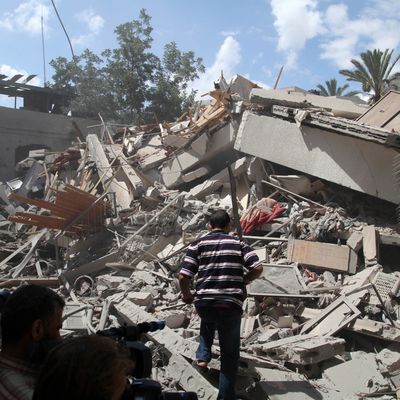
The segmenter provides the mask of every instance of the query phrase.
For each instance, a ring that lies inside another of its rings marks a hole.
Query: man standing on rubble
[[[219,210],[212,214],[209,220],[210,232],[190,245],[183,261],[179,277],[183,301],[189,304],[193,302],[201,319],[199,348],[196,353],[196,367],[206,372],[208,363],[211,359],[211,348],[217,329],[221,354],[221,362],[218,399],[229,400],[235,400],[235,384],[239,361],[240,349],[240,327],[245,285],[260,276],[262,269],[258,257],[250,247],[235,237],[229,235],[230,227],[230,216],[223,210]],[[195,296],[190,292],[190,282],[197,273],[197,278]],[[248,270],[246,274],[244,268]]]
[[[32,398],[38,367],[43,360],[51,343],[60,340],[60,331],[62,324],[62,312],[65,304],[63,299],[56,293],[49,288],[33,285],[27,285],[19,288],[12,293],[6,301],[1,311],[1,332],[2,346],[0,354],[0,399],[17,400],[28,400]]]

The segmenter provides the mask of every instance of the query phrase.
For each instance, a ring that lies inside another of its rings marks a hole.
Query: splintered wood
[[[66,185],[63,189],[56,191],[56,197],[54,203],[48,201],[28,198],[12,193],[9,197],[10,199],[41,208],[49,211],[46,215],[27,212],[18,212],[13,216],[8,217],[10,221],[23,224],[70,232],[75,233],[93,232],[98,230],[103,226],[106,213],[107,204],[101,199],[84,191],[70,185]]]

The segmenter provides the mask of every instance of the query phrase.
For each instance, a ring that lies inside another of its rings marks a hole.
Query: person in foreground
[[[109,338],[96,335],[79,337],[65,340],[50,352],[42,368],[36,383],[33,400],[119,400],[124,393],[127,383],[127,374],[133,368],[133,363],[129,358],[129,352]]]
[[[65,302],[57,293],[48,288],[34,285],[27,285],[19,288],[11,294],[5,303],[1,313],[2,346],[0,354],[0,399],[15,400],[31,400],[39,363],[43,360],[45,343],[52,341],[58,341],[60,337],[60,330],[62,326],[62,313]]]
[[[223,210],[219,210],[212,214],[209,220],[210,232],[203,237],[194,241],[188,249],[180,270],[179,279],[183,301],[188,304],[194,302],[197,311],[201,319],[199,348],[196,353],[197,365],[200,369],[206,370],[208,363],[211,359],[211,349],[216,330],[218,333],[221,354],[221,362],[218,399],[229,400],[235,400],[235,384],[239,362],[240,348],[240,327],[245,285],[260,276],[262,272],[262,267],[257,256],[249,246],[235,237],[228,234],[230,230],[230,216]],[[190,282],[197,273],[195,296],[190,292]]]

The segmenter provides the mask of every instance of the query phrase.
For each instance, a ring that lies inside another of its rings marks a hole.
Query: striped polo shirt
[[[195,303],[196,307],[213,306],[221,306],[236,309],[242,311],[243,295],[244,283],[243,285],[244,268],[250,271],[260,264],[259,258],[256,254],[248,245],[236,238],[225,233],[221,230],[215,230],[196,240],[189,246],[181,267],[180,274],[193,278],[197,273]]]

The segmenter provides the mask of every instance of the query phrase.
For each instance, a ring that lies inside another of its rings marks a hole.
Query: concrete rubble
[[[131,324],[158,319],[166,320],[166,329],[144,335],[153,353],[153,376],[168,390],[194,390],[200,399],[215,399],[219,364],[219,347],[216,341],[209,373],[201,374],[192,365],[197,345],[200,321],[193,306],[181,302],[177,277],[181,260],[189,243],[205,232],[205,221],[212,211],[221,208],[231,211],[233,201],[237,203],[245,240],[256,250],[264,264],[263,275],[249,286],[242,321],[242,347],[237,393],[243,399],[354,399],[370,397],[385,399],[400,398],[400,235],[396,219],[399,196],[398,176],[393,165],[400,148],[399,131],[369,124],[371,110],[348,99],[316,96],[299,89],[264,90],[238,74],[228,84],[222,76],[209,94],[211,99],[173,122],[123,127],[110,124],[98,134],[83,131],[84,137],[63,152],[33,151],[30,158],[18,164],[18,177],[0,184],[0,287],[12,289],[27,282],[49,286],[63,294],[67,301],[63,330],[64,335],[88,333],[126,323]],[[236,182],[236,199],[232,198],[228,164]]]

